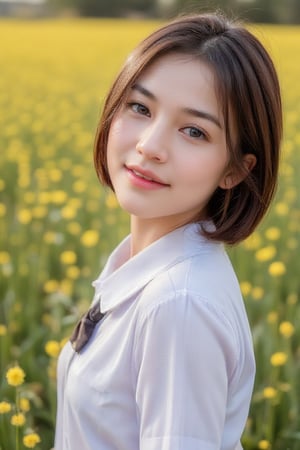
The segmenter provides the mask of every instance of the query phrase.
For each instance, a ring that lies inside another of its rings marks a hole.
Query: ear
[[[243,156],[243,161],[242,163],[247,173],[239,173],[237,168],[235,171],[230,171],[225,174],[221,181],[219,185],[222,189],[230,189],[238,185],[256,165],[257,160],[255,155],[250,153]]]

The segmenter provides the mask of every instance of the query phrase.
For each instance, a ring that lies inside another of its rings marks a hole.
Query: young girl
[[[246,421],[253,386],[255,367],[250,330],[238,282],[222,244],[235,244],[250,235],[265,214],[275,190],[282,128],[280,91],[274,67],[265,49],[249,31],[217,14],[182,17],[154,32],[132,52],[108,94],[95,142],[95,165],[100,181],[113,189],[120,204],[131,215],[131,233],[112,253],[101,275],[94,283],[95,295],[91,310],[82,320],[60,356],[58,371],[58,406],[55,450],[241,450],[240,438]]]

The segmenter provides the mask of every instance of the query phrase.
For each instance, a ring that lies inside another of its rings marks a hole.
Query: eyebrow
[[[185,107],[182,111],[190,115],[191,115],[211,121],[221,129],[222,129],[221,123],[217,117],[205,111],[187,107]],[[147,89],[141,85],[137,83],[133,85],[131,89],[139,92],[143,95],[152,100],[156,101],[157,99],[155,95]]]
[[[130,88],[133,90],[135,90],[139,92],[145,96],[152,100],[156,100],[156,99],[155,95],[141,85],[137,83]]]

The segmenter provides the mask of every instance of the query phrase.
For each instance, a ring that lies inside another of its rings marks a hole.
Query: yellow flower
[[[66,192],[62,190],[56,190],[51,193],[51,199],[54,204],[62,204],[66,202],[67,198],[68,197]]]
[[[74,177],[78,177],[79,178],[83,176],[84,174],[84,167],[81,165],[74,165],[72,169],[72,174]]]
[[[67,277],[75,280],[76,279],[79,277],[80,273],[80,269],[76,266],[71,266],[67,268],[66,273]]]
[[[63,279],[60,284],[60,291],[67,296],[71,296],[73,292],[73,281],[69,279]]]
[[[270,445],[269,441],[265,440],[261,440],[260,442],[259,440],[258,447],[261,450],[266,450],[270,449]]]
[[[61,262],[64,264],[72,264],[76,263],[77,259],[77,256],[75,252],[73,251],[65,251],[61,253],[60,258]]]
[[[20,223],[25,225],[31,222],[32,218],[31,210],[23,208],[25,209],[21,209],[18,213],[18,219]]]
[[[254,232],[250,237],[245,240],[243,244],[246,249],[249,250],[254,250],[259,248],[261,244],[261,237],[259,233],[258,232]]]
[[[32,209],[32,214],[34,218],[40,219],[46,217],[48,213],[48,208],[42,205],[38,206],[37,206]]]
[[[56,242],[56,233],[52,231],[49,231],[45,233],[43,237],[45,243],[50,244],[52,244]]]
[[[81,231],[81,227],[79,223],[77,222],[72,222],[68,224],[67,227],[68,232],[73,235],[79,235]]]
[[[74,219],[76,217],[77,213],[77,209],[76,209],[70,205],[67,205],[61,209],[61,214],[62,218],[67,219]]]
[[[291,322],[287,321],[285,321],[280,324],[279,329],[280,332],[283,337],[287,338],[291,337],[294,333],[295,329]]]
[[[267,318],[268,323],[269,323],[273,324],[277,322],[278,318],[278,314],[277,311],[270,311],[272,312],[268,313]]]
[[[272,241],[275,241],[279,239],[281,235],[281,232],[279,228],[275,227],[271,227],[267,229],[265,233],[266,238]]]
[[[38,193],[38,203],[45,205],[50,203],[51,201],[51,193],[46,191],[43,191]]]
[[[298,299],[298,295],[295,293],[290,293],[287,298],[287,303],[290,305],[295,305],[297,303]]]
[[[28,191],[24,193],[23,198],[25,202],[25,203],[29,204],[33,204],[36,203],[36,195],[35,193],[31,191]]]
[[[30,409],[30,403],[28,399],[24,397],[21,397],[19,400],[19,405],[20,409],[24,412],[28,412]]]
[[[24,383],[25,375],[25,371],[24,373],[23,369],[18,366],[16,366],[9,369],[8,370],[6,374],[7,381],[9,385],[14,386],[18,386]]]
[[[11,424],[14,426],[22,426],[24,425],[26,420],[25,417],[23,413],[16,413],[18,414],[14,414],[11,418]]]
[[[252,286],[251,285],[248,281],[244,281],[240,283],[240,288],[243,296],[248,296],[251,291]]]
[[[256,259],[261,262],[267,261],[271,259],[275,256],[276,252],[276,248],[273,246],[266,246],[268,247],[264,247],[258,250],[255,254]]]
[[[78,180],[74,182],[72,187],[74,192],[79,193],[85,192],[87,188],[87,186],[85,182],[81,180]]]
[[[10,403],[6,402],[7,401],[3,401],[1,402],[0,403],[0,414],[4,414],[10,412],[12,408]]]
[[[271,364],[276,367],[279,366],[281,366],[285,364],[287,360],[287,354],[283,352],[277,352],[273,354],[270,359]]]
[[[2,203],[0,203],[0,217],[4,217],[6,213],[6,205]]]
[[[48,366],[47,371],[48,378],[56,383],[57,365],[57,363],[56,359],[51,359]]]
[[[254,286],[251,292],[253,299],[257,301],[257,300],[261,300],[264,294],[264,289],[262,287],[256,286],[255,288]]]
[[[95,230],[88,230],[84,232],[81,238],[81,243],[86,247],[92,247],[97,244],[97,243],[99,239],[99,233]]]
[[[53,293],[58,291],[59,287],[59,282],[56,280],[51,280],[53,279],[49,280],[48,280],[45,282],[43,287],[45,292],[49,294]]]
[[[269,399],[270,399],[274,398],[277,394],[277,390],[274,388],[270,386],[263,389],[263,397]]]
[[[106,205],[109,209],[113,209],[117,208],[119,204],[118,203],[116,196],[111,191],[107,196],[105,201]]]
[[[82,206],[82,199],[81,199],[77,197],[73,197],[72,199],[71,197],[68,203],[71,207],[77,209],[77,210],[81,208]]]
[[[274,277],[282,276],[286,272],[286,268],[284,264],[285,263],[279,262],[281,261],[278,261],[271,263],[268,270],[270,275]]]
[[[0,253],[0,264],[8,264],[10,261],[11,260],[10,255],[8,252],[4,251],[3,251],[1,252]]]
[[[288,214],[289,210],[288,205],[285,203],[280,202],[275,205],[275,212],[280,216],[286,216]]]
[[[4,324],[0,324],[0,336],[5,336],[7,333],[7,328]]]
[[[61,349],[60,343],[54,340],[49,340],[45,345],[45,352],[50,356],[54,358],[58,357],[59,354]]]
[[[293,203],[298,197],[298,190],[294,187],[289,187],[285,192],[285,198],[288,203]],[[292,169],[293,171],[293,168]]]
[[[49,173],[49,177],[53,182],[57,182],[61,180],[63,175],[61,170],[56,168],[53,168]]]
[[[25,435],[23,438],[23,443],[25,447],[30,448],[34,448],[37,444],[41,442],[40,436],[36,433],[32,433]]]

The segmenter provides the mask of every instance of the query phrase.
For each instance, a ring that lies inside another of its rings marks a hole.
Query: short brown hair
[[[208,215],[215,225],[215,231],[202,230],[209,239],[221,241],[228,244],[234,244],[244,239],[250,235],[266,213],[274,194],[277,182],[280,144],[282,136],[282,112],[279,82],[272,60],[258,39],[244,27],[220,14],[201,14],[181,17],[155,31],[138,45],[130,55],[111,88],[108,94],[96,135],[94,153],[95,168],[100,181],[113,189],[107,167],[106,149],[110,127],[115,114],[123,104],[130,88],[146,68],[160,57],[170,53],[183,53],[197,58],[209,64],[215,74],[217,94],[220,98],[223,110],[230,166],[244,175],[244,180],[231,189],[217,188],[207,206]],[[243,164],[243,155],[251,153],[256,156],[257,162],[252,171],[247,171]],[[233,125],[238,138],[233,141],[230,131]]]

